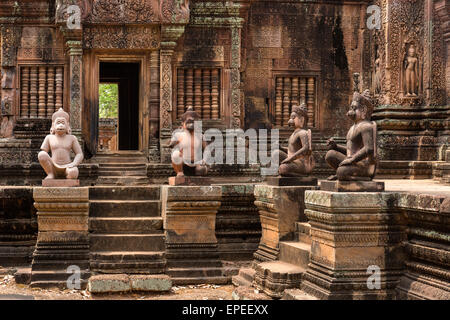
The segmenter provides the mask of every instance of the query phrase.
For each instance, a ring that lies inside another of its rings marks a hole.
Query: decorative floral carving
[[[93,0],[91,5],[92,7],[91,11],[87,15],[85,21],[91,23],[151,23],[158,22],[158,14],[154,11],[157,6],[157,1],[153,0]]]
[[[83,34],[83,48],[116,49],[155,49],[159,47],[160,41],[160,34],[158,28],[155,26],[138,26],[140,27],[132,26],[98,26],[94,27],[85,27]]]

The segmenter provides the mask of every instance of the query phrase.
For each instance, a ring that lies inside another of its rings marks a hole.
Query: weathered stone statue
[[[418,95],[418,74],[419,76],[418,67],[418,59],[416,56],[416,49],[412,44],[408,49],[407,55],[404,61],[405,74],[406,94],[409,97]]]
[[[43,180],[56,179],[77,179],[79,172],[77,166],[83,161],[83,155],[81,147],[77,139],[74,135],[71,135],[71,129],[69,123],[69,114],[61,108],[52,115],[52,125],[49,136],[47,135],[41,147],[41,150],[38,155],[38,159],[41,165],[47,174],[47,177]],[[71,161],[71,151],[75,152],[75,157],[73,161]],[[51,156],[50,158],[49,152],[51,152]]]
[[[280,176],[288,177],[309,175],[312,171],[315,164],[312,152],[311,135],[311,129],[305,129],[308,119],[307,108],[305,103],[303,103],[299,106],[293,106],[292,112],[288,124],[295,127],[295,129],[288,141],[288,147],[274,153],[273,157],[279,157],[280,164],[278,172]]]
[[[178,177],[185,175],[190,176],[201,176],[207,174],[207,166],[202,157],[204,148],[206,147],[206,143],[203,139],[203,135],[201,132],[195,136],[194,131],[194,121],[198,121],[200,117],[197,112],[193,111],[191,106],[182,116],[182,129],[174,133],[169,146],[173,148],[176,147],[171,156],[172,161],[172,165]],[[195,159],[195,154],[201,159]]]
[[[369,90],[365,90],[362,95],[354,91],[353,100],[347,115],[354,123],[347,134],[347,146],[338,145],[332,138],[328,140],[329,151],[327,153],[325,158],[328,164],[336,170],[336,175],[330,176],[327,180],[372,180],[375,174],[377,163],[376,140],[377,128],[375,122],[370,121],[371,116],[373,109],[373,105],[370,96]]]

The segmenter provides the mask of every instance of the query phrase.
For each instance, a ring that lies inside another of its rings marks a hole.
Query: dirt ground
[[[0,274],[0,300],[231,300],[233,290],[235,289],[233,285],[212,285],[204,284],[196,285],[174,286],[168,293],[138,293],[93,295],[86,290],[76,290],[46,289],[32,288],[27,285],[17,284],[12,274],[14,270],[7,270],[3,269],[3,274]]]

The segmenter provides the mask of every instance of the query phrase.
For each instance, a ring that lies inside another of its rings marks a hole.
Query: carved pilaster
[[[240,35],[241,31],[241,26],[233,26],[231,29],[231,97],[232,121],[232,128],[241,128],[241,104],[240,97],[241,99],[240,78],[241,56],[241,39]]]
[[[82,74],[81,76],[82,68],[82,44],[80,40],[70,40],[66,42],[68,48],[68,52],[70,61],[70,81],[69,85],[70,91],[70,119],[72,131],[76,136],[80,138],[81,134],[81,126],[82,104]]]
[[[152,50],[150,57],[150,97],[149,101],[150,117],[150,126],[149,149],[149,158],[150,162],[160,162],[160,154],[158,146],[159,144],[159,138],[158,134],[159,130],[159,121],[160,99],[159,101],[160,93],[160,54],[159,50]]]
[[[161,28],[161,39],[160,62],[160,135],[161,157],[161,162],[170,162],[170,150],[167,146],[171,136],[172,126],[172,111],[173,91],[172,93],[173,77],[172,73],[173,71],[172,59],[175,46],[178,39],[184,32],[185,25],[163,25]]]

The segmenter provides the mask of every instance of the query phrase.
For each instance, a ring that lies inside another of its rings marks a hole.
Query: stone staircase
[[[99,153],[92,158],[90,162],[98,163],[99,167],[97,185],[109,185],[120,186],[145,185],[149,183],[149,180],[147,176],[147,159],[141,152],[133,151],[121,151],[113,153]]]
[[[90,211],[89,220],[90,242],[90,267],[92,272],[112,274],[122,273],[129,274],[150,274],[163,273],[165,269],[165,249],[162,217],[161,212],[160,190],[159,186],[133,186],[123,187],[97,186],[90,188]]]
[[[232,283],[237,286],[253,286],[260,290],[272,298],[311,300],[316,299],[306,294],[299,289],[303,274],[306,270],[309,260],[309,256],[311,247],[310,230],[310,225],[305,222],[296,222],[296,236],[294,241],[284,241],[280,242],[279,260],[262,262],[254,264],[253,268],[246,268],[240,269],[239,274],[232,278]]]

